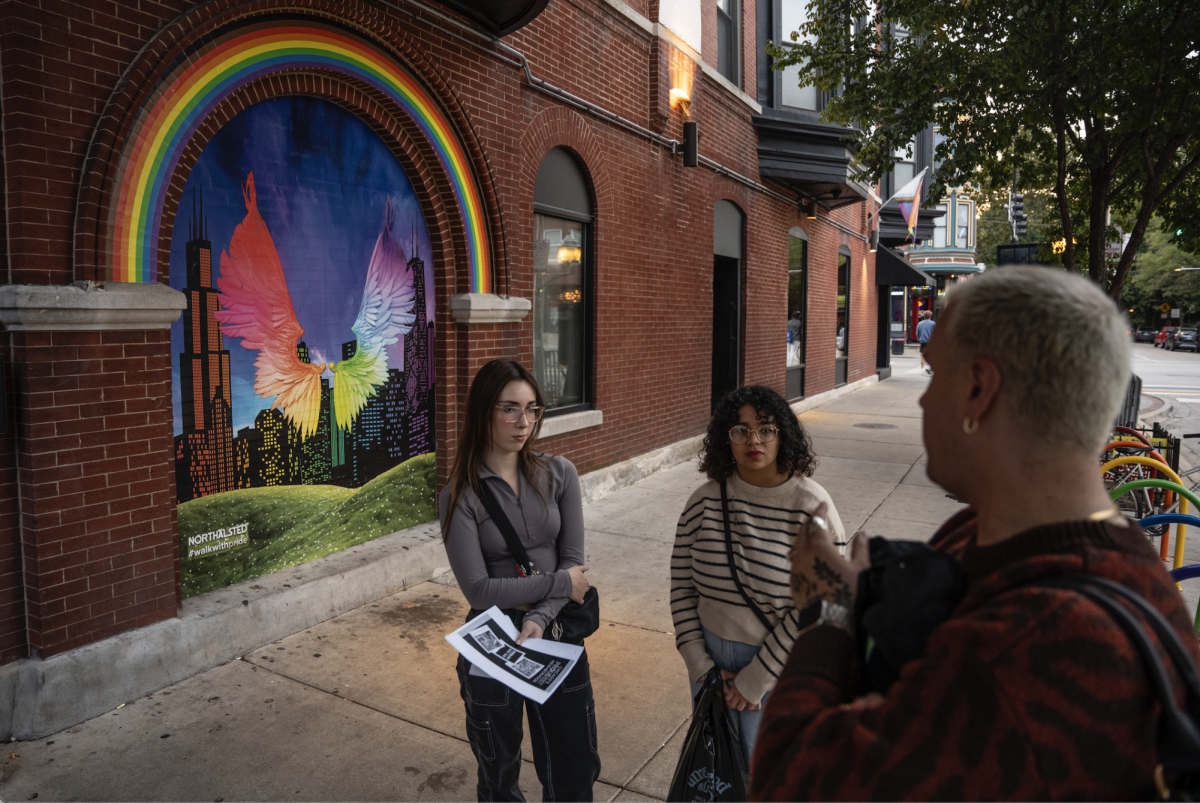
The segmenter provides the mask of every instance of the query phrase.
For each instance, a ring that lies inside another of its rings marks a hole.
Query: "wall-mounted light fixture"
[[[869,252],[874,253],[877,251],[879,242],[879,229],[875,229],[870,232],[869,239]]]
[[[680,109],[685,116],[690,116],[690,97],[695,78],[696,63],[674,47],[664,44],[667,49],[668,75],[670,88],[669,93],[669,101],[671,109]]]
[[[684,167],[696,167],[698,164],[698,126],[696,122],[689,121],[683,124],[683,141]]]
[[[805,214],[808,219],[813,220],[817,219],[817,205],[816,201],[811,199],[804,201],[803,208]]]

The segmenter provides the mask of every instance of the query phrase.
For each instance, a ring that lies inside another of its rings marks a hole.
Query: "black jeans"
[[[528,700],[494,679],[469,675],[470,664],[460,656],[457,663],[460,691],[466,706],[466,729],[478,766],[477,796],[479,801],[525,801],[518,784],[521,765],[522,711],[527,710],[535,768],[543,789],[543,801],[593,801],[593,785],[598,778],[601,764],[598,754],[594,703],[587,655],[585,651],[576,666],[546,703],[540,705]]]

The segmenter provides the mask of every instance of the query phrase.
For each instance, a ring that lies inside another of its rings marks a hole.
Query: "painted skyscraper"
[[[425,263],[417,256],[415,247],[414,254],[408,263],[414,277],[415,303],[414,309],[415,319],[412,329],[404,338],[404,368],[406,379],[404,396],[407,402],[404,451],[407,458],[434,451],[434,430],[432,348],[433,340],[431,325],[426,312]]]
[[[230,352],[224,348],[223,336],[213,314],[219,309],[218,295],[212,280],[212,251],[203,214],[202,199],[193,203],[194,214],[189,221],[189,239],[186,245],[187,307],[183,317],[184,347],[179,356],[182,433],[175,438],[177,497],[180,502],[230,490],[236,488],[233,437],[230,368]]]

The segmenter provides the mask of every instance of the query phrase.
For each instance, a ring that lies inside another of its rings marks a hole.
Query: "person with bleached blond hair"
[[[1111,800],[1163,799],[1182,778],[1164,745],[1164,706],[1138,641],[1088,588],[1102,587],[1119,608],[1133,610],[1156,655],[1165,655],[1158,645],[1178,640],[1181,663],[1165,669],[1178,697],[1182,673],[1194,670],[1200,651],[1181,597],[1140,527],[1121,516],[1107,494],[1097,462],[1126,391],[1131,369],[1126,320],[1109,296],[1081,275],[1048,268],[999,268],[953,288],[925,354],[935,371],[921,402],[928,477],[970,506],[942,525],[927,548],[855,536],[847,560],[833,543],[819,505],[792,553],[791,587],[796,608],[820,604],[818,623],[799,635],[763,713],[751,772],[752,800],[878,799]],[[887,605],[856,615],[855,604],[872,604],[872,581],[882,575]],[[912,604],[915,599],[942,607],[915,640],[902,637],[934,609]],[[1150,627],[1154,608],[1166,619],[1161,640]],[[888,664],[900,647],[911,648],[910,658]],[[925,578],[908,577],[919,565],[930,571]],[[1125,591],[1142,597],[1145,611]]]

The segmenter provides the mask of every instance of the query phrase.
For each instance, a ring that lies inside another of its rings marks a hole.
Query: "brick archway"
[[[466,115],[445,81],[430,67],[403,31],[371,11],[366,3],[317,0],[301,8],[284,0],[255,0],[232,7],[214,3],[193,10],[164,27],[131,64],[110,99],[95,130],[80,183],[76,209],[74,243],[74,278],[98,280],[106,276],[107,224],[116,189],[114,173],[145,104],[165,89],[160,85],[196,43],[232,30],[268,28],[289,22],[328,23],[352,33],[396,63],[406,65],[428,89],[453,126],[463,146],[482,199],[494,277],[499,278],[507,272],[496,193],[483,153]],[[357,114],[384,137],[417,185],[426,217],[443,234],[436,271],[439,301],[467,287],[466,258],[458,205],[434,151],[412,119],[389,98],[331,70],[288,70],[265,76],[235,92],[210,111],[188,145],[171,179],[159,230],[168,231],[187,172],[216,129],[247,105],[279,94],[308,94],[330,99]],[[158,264],[167,264],[170,238],[160,238],[156,254]]]

